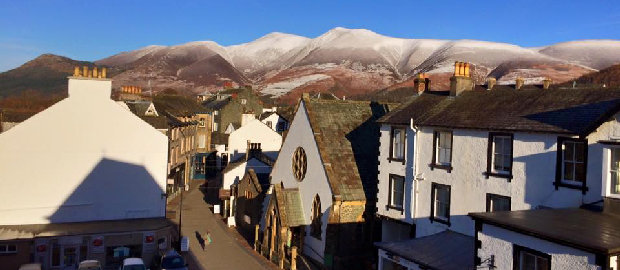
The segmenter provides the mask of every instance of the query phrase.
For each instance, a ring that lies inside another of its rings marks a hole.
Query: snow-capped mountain
[[[475,78],[481,82],[486,76],[496,77],[500,83],[510,83],[517,77],[524,77],[533,82],[549,77],[556,82],[563,82],[620,62],[620,41],[608,40],[593,40],[566,42],[538,48],[526,48],[511,44],[471,40],[404,39],[384,36],[365,29],[348,29],[337,27],[314,39],[283,33],[271,33],[249,43],[224,47],[212,41],[195,42],[174,46],[151,46],[129,52],[125,52],[97,61],[98,64],[121,67],[127,70],[114,78],[116,86],[126,84],[146,84],[149,80],[155,91],[170,88],[195,92],[219,89],[225,80],[240,84],[253,84],[255,88],[271,96],[294,99],[302,91],[329,91],[339,96],[348,96],[383,89],[392,85],[405,83],[418,72],[426,72],[438,78],[443,78],[452,71],[454,61],[465,61],[473,64]],[[445,87],[445,82],[437,81],[432,87]]]

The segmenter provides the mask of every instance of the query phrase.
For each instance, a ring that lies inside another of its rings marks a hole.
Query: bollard
[[[258,251],[258,247],[259,243],[258,244],[259,236],[258,238],[259,229],[259,225],[257,225],[259,224],[255,225],[255,231],[254,244],[254,248],[257,252]]]
[[[296,270],[296,266],[297,252],[297,247],[293,246],[291,250],[291,266],[290,270]]]

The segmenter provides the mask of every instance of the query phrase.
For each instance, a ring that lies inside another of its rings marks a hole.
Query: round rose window
[[[301,181],[304,179],[306,173],[307,167],[307,160],[305,152],[303,148],[298,146],[293,154],[292,161],[292,170],[296,180]]]

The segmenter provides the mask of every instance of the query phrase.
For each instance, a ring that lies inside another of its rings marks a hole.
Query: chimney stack
[[[428,91],[430,88],[430,81],[426,73],[419,73],[418,74],[414,80],[414,91],[419,94],[423,93],[424,91]]]
[[[450,79],[450,96],[456,96],[460,95],[464,91],[468,91],[473,90],[474,85],[471,77],[470,68],[470,63],[460,62],[456,61],[454,68],[454,75]]]
[[[496,78],[490,77],[488,77],[487,80],[487,90],[492,90],[496,83]]]
[[[524,79],[521,77],[517,77],[515,83],[515,88],[516,90],[520,90],[523,87],[524,83]]]
[[[550,85],[552,84],[552,80],[549,78],[545,78],[543,81],[543,89],[545,90],[549,89]]]
[[[249,140],[247,140],[246,159],[247,160],[249,160],[251,158],[257,156],[255,155],[262,152],[261,143],[251,143],[251,141]]]
[[[74,68],[73,77],[77,77],[96,78],[105,78],[107,77],[106,73],[106,69],[105,67],[98,71],[98,69],[95,65],[92,70],[89,70],[88,66],[83,66],[81,70],[79,66],[75,66]]]

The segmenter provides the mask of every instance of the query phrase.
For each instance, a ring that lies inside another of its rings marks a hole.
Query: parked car
[[[162,270],[188,270],[188,266],[185,262],[184,258],[178,253],[174,250],[170,250],[172,251],[169,251],[162,257],[160,266]]]
[[[96,260],[86,260],[79,263],[78,270],[102,270],[102,267],[100,262]]]
[[[39,263],[30,263],[28,264],[24,264],[19,267],[19,270],[41,270],[41,264]]]
[[[119,270],[146,270],[145,264],[141,258],[127,258],[123,260],[123,263]]]

